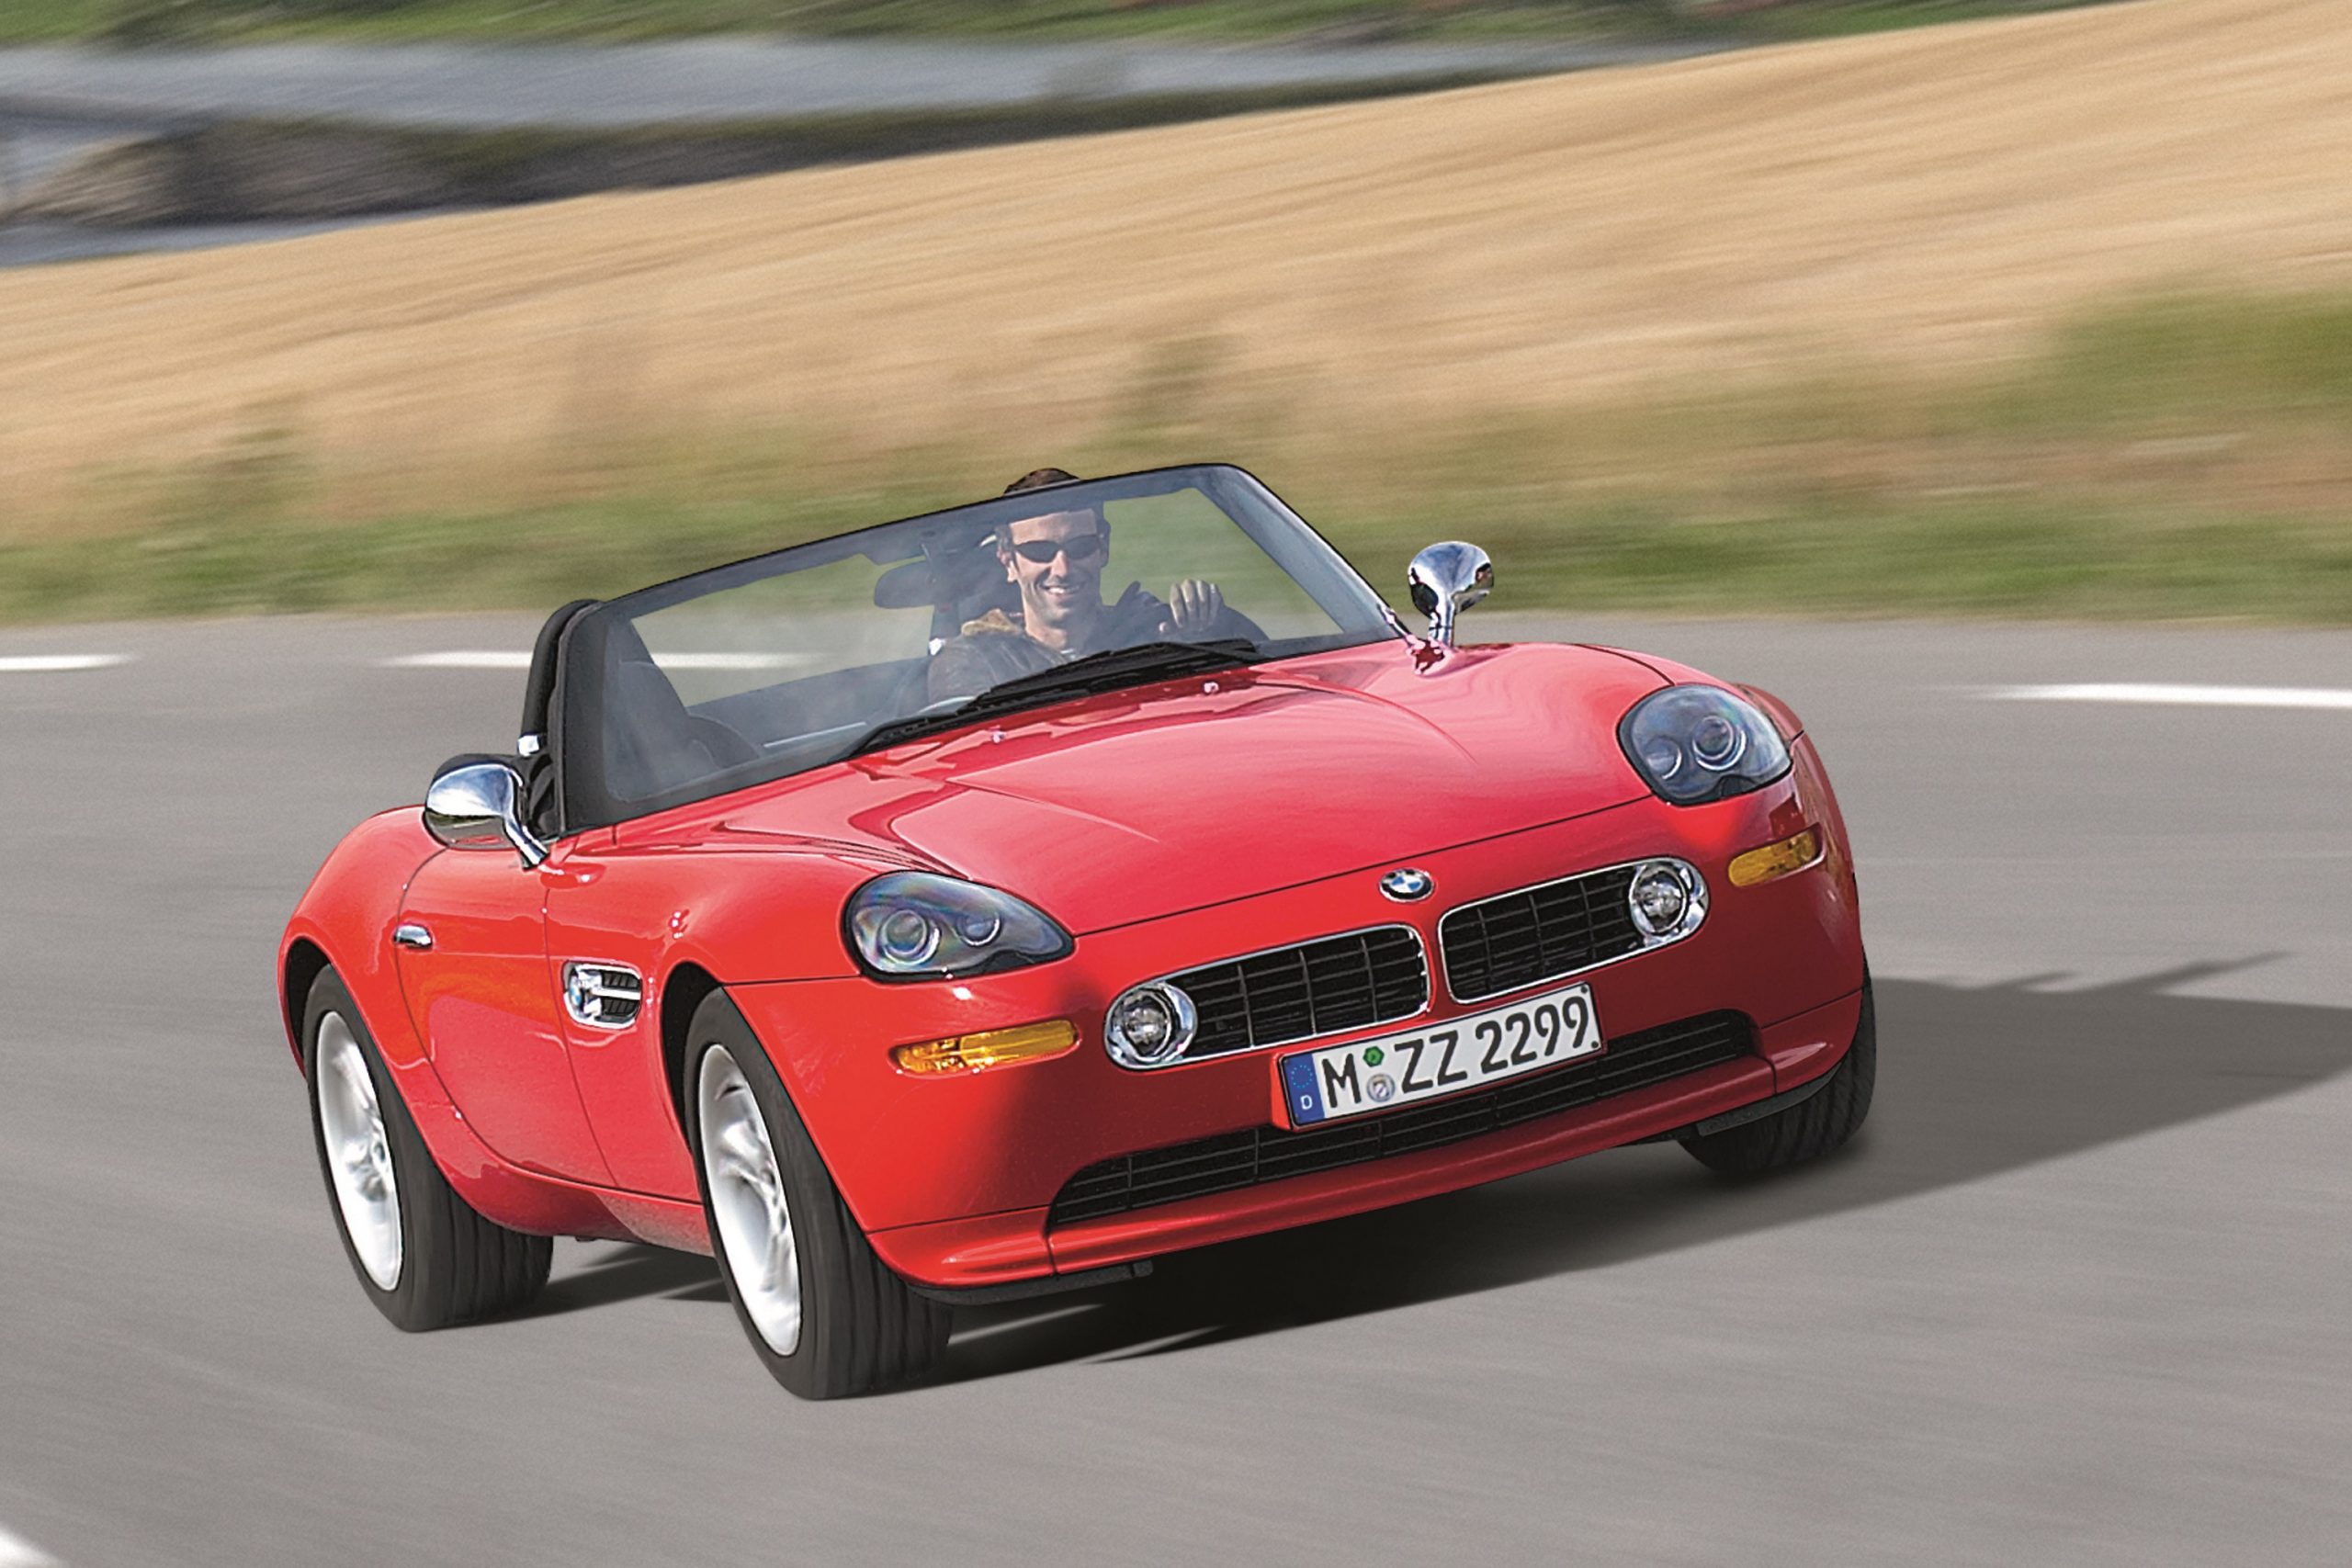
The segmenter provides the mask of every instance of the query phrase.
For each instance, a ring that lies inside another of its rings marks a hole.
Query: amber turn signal
[[[1782,840],[1742,853],[1729,862],[1728,878],[1735,886],[1753,886],[1806,869],[1821,859],[1823,843],[1818,829],[1810,828]]]
[[[890,1054],[896,1065],[908,1072],[925,1075],[978,1071],[996,1066],[1057,1055],[1072,1047],[1078,1039],[1075,1026],[1065,1019],[969,1034],[955,1038],[895,1047]]]

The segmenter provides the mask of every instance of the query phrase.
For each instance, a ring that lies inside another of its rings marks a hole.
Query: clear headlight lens
[[[1657,794],[1675,805],[1695,805],[1744,794],[1781,778],[1792,766],[1788,748],[1767,716],[1736,694],[1712,685],[1675,685],[1645,697],[1629,712],[1620,725],[1620,740],[1629,759]]]
[[[1071,937],[1042,911],[1012,895],[991,887],[926,873],[888,873],[864,885],[850,897],[843,917],[849,951],[869,975],[885,979],[932,978],[978,975],[1057,959],[1072,951]]]

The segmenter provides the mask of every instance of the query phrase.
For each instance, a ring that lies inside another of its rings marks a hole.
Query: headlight
[[[1787,746],[1771,723],[1758,709],[1731,692],[1711,685],[1686,684],[1668,687],[1640,701],[1620,725],[1621,744],[1636,770],[1660,796],[1676,805],[1697,805],[1749,792],[1781,778],[1792,766]]]
[[[1052,919],[1024,901],[998,889],[927,873],[888,873],[866,883],[851,897],[844,913],[845,936],[852,954],[870,976],[885,979],[931,978],[978,975],[1058,959],[1072,951],[1072,939]]]

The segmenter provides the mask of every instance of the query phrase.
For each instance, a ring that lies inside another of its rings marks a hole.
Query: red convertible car
[[[1455,645],[1455,622],[1492,584],[1484,552],[1446,542],[1411,563],[1417,636],[1317,533],[1244,471],[1200,465],[1080,482],[1049,469],[995,500],[845,534],[557,612],[537,638],[514,752],[454,758],[414,806],[368,818],[334,849],[286,929],[278,977],[334,1213],[363,1290],[401,1328],[424,1329],[516,1308],[546,1282],[553,1235],[632,1239],[714,1255],[752,1346],[779,1382],[808,1397],[858,1393],[921,1376],[943,1351],[954,1306],[1144,1275],[1160,1254],[1411,1201],[1628,1143],[1673,1138],[1714,1169],[1751,1174],[1836,1149],[1864,1120],[1873,1086],[1874,1031],[1849,845],[1827,778],[1794,713],[1776,698],[1657,658],[1588,645]]]

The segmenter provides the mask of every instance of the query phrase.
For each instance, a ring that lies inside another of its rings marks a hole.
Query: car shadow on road
[[[1813,1167],[1746,1181],[1716,1177],[1670,1145],[1621,1150],[1400,1208],[1169,1257],[1148,1280],[1105,1290],[962,1312],[940,1381],[960,1382],[1078,1359],[1119,1359],[1216,1343],[1593,1268],[1955,1186],[2254,1104],[2322,1082],[2352,1068],[2352,1010],[2311,1006],[2208,999],[2168,994],[2175,987],[2263,961],[2182,968],[2088,990],[2043,990],[2051,976],[1985,988],[1883,979],[1879,985],[1880,1070],[1872,1120],[1847,1150]]]
[[[2172,989],[2264,961],[2188,966],[2093,989],[2045,990],[2064,976],[2041,976],[1986,988],[1883,979],[1878,986],[1881,1066],[1871,1122],[1847,1150],[1815,1166],[1747,1181],[1716,1177],[1669,1145],[1619,1150],[1400,1208],[1170,1256],[1140,1282],[999,1306],[964,1309],[936,1385],[1072,1361],[1156,1355],[1600,1267],[1959,1185],[2290,1094],[2352,1069],[2352,1010],[2179,997]],[[651,1247],[622,1246],[595,1253],[555,1280],[524,1316],[559,1314],[650,1296],[722,1303],[726,1298],[711,1259]]]
[[[711,1258],[646,1245],[621,1243],[601,1249],[553,1278],[538,1297],[513,1318],[537,1317],[608,1305],[648,1296],[724,1302],[727,1297]]]

